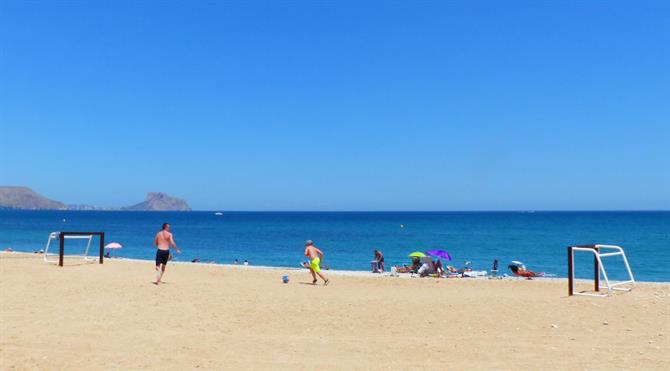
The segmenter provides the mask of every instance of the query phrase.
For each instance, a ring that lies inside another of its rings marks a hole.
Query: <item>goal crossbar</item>
[[[50,233],[48,241],[44,251],[44,262],[56,263],[48,259],[48,251],[52,240],[59,240],[59,254],[58,265],[63,267],[65,240],[68,239],[88,239],[88,240],[84,254],[84,259],[89,261],[88,254],[94,235],[99,237],[99,264],[103,264],[104,254],[104,232],[88,232],[69,231],[65,232],[54,232]]]

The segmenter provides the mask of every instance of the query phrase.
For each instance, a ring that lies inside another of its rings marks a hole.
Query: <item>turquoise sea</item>
[[[543,271],[561,277],[567,276],[566,249],[567,245],[596,243],[620,245],[625,249],[636,279],[642,281],[670,281],[670,212],[361,212],[224,212],[219,217],[213,212],[31,211],[0,210],[0,248],[31,252],[43,248],[51,231],[105,231],[107,242],[120,242],[124,247],[112,254],[122,257],[152,260],[154,256],[153,238],[163,222],[171,223],[175,238],[183,253],[176,258],[181,261],[199,260],[230,264],[235,260],[248,260],[251,265],[297,267],[301,259],[305,240],[312,239],[326,254],[323,264],[333,269],[354,270],[368,270],[375,248],[383,251],[388,265],[406,263],[408,252],[441,249],[448,251],[454,260],[449,264],[459,267],[470,261],[474,269],[489,270],[493,260],[498,258],[503,272],[510,260],[521,260],[530,270]],[[592,268],[592,257],[580,254],[576,262],[578,277],[588,278]],[[623,278],[623,266],[616,256],[607,260],[607,267],[613,278]],[[68,241],[66,253],[80,253],[84,250],[82,241]]]

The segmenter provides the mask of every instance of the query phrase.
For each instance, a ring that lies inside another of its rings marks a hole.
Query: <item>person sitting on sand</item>
[[[440,259],[438,259],[434,262],[434,266],[435,270],[438,275],[442,275],[444,273],[444,269],[442,263]]]
[[[310,261],[309,266],[310,272],[313,278],[312,284],[316,284],[317,282],[316,274],[324,281],[324,285],[329,285],[329,280],[324,276],[320,272],[320,263],[324,256],[323,252],[315,246],[311,240],[307,240],[305,247],[304,256],[308,257]]]
[[[422,277],[424,277],[435,272],[435,265],[433,261],[429,258],[424,258],[423,264],[421,266],[418,270],[417,273]]]

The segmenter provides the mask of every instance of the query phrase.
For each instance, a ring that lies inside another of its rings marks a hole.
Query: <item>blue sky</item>
[[[47,196],[64,202],[119,206],[140,202],[147,191],[162,191],[184,198],[196,209],[251,210],[491,210],[670,209],[670,5],[665,1],[548,2],[544,1],[405,2],[387,1],[297,1],[181,2],[7,1],[0,2],[0,184],[29,186]]]

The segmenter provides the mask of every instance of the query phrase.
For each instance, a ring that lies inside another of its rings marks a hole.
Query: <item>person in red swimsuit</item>
[[[530,279],[533,277],[540,277],[544,276],[544,273],[537,273],[526,269],[524,265],[518,265],[512,264],[507,267],[513,272],[513,274],[520,277],[524,277],[528,279]]]

